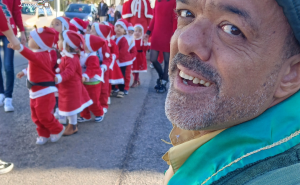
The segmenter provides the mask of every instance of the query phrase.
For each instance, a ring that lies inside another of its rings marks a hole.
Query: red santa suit
[[[147,66],[146,51],[149,50],[150,46],[150,44],[146,43],[143,42],[143,36],[142,34],[141,38],[135,39],[135,46],[137,50],[137,53],[136,58],[133,63],[132,70],[133,73],[147,72]],[[143,29],[142,25],[137,25],[134,27],[141,27],[139,28]]]
[[[71,117],[79,113],[89,106],[93,104],[93,102],[90,98],[85,88],[82,83],[82,69],[80,63],[79,55],[75,53],[68,53],[65,49],[66,44],[75,49],[81,47],[84,43],[83,39],[80,35],[75,32],[71,31],[63,31],[64,45],[64,49],[61,54],[62,54],[62,58],[58,62],[60,67],[56,69],[57,74],[55,75],[58,79],[59,99],[59,115]]]
[[[131,56],[132,61],[136,61],[137,49],[135,45],[135,41],[133,36],[131,36],[127,35],[127,39],[129,46],[129,52]],[[130,87],[129,85],[131,80],[131,79],[132,65],[131,67],[127,67],[126,69],[125,76],[125,81],[129,83],[125,83],[125,87],[124,89],[128,91]]]
[[[171,38],[173,34],[177,27],[177,21],[176,14],[174,10],[176,9],[176,0],[161,0],[160,2],[156,1],[154,10],[153,11],[153,18],[150,24],[148,29],[147,34],[151,35],[151,49],[154,50],[162,52],[170,52],[170,44]]]
[[[117,62],[117,61],[119,58],[119,49],[115,41],[112,40],[110,41],[111,45],[110,49],[112,56],[113,60],[110,66],[109,71],[110,69],[110,73],[109,81],[111,85],[124,84],[124,78],[119,66]]]
[[[11,17],[11,13],[7,10],[5,14],[2,8],[2,6],[6,6],[5,7],[7,6],[3,4],[1,5],[0,3],[0,23],[1,21],[0,27],[0,31],[4,32],[5,31],[9,30],[8,23],[8,18],[5,16]]]
[[[74,18],[69,22],[72,24],[76,26],[78,30],[82,32],[82,33],[86,33],[88,25],[89,25],[89,21],[83,21],[83,20],[76,17]]]
[[[54,81],[55,74],[53,71],[49,51],[52,46],[54,42],[55,32],[53,28],[39,28],[38,30],[34,30],[30,32],[32,39],[34,39],[41,49],[37,50],[34,52],[25,47],[21,44],[20,54],[30,61],[29,62],[27,70],[23,70],[24,73],[27,74],[27,84],[29,89],[31,113],[32,118],[33,122],[37,125],[37,131],[39,136],[42,137],[49,138],[51,134],[59,134],[63,130],[63,126],[56,120],[52,113],[55,103],[55,99],[54,92],[58,92]]]
[[[147,30],[153,16],[151,5],[149,0],[129,0],[123,4],[122,14],[122,18],[124,19],[133,25],[140,24],[144,27],[144,30]]]
[[[105,40],[93,35],[86,34],[85,37],[86,44],[89,49],[91,53],[88,56],[83,69],[83,75],[81,75],[87,79],[87,81],[83,83],[88,92],[90,97],[93,101],[93,104],[89,107],[88,107],[82,112],[81,112],[80,116],[86,119],[91,119],[91,116],[90,111],[97,117],[103,116],[104,114],[103,109],[101,105],[100,100],[101,86],[102,86],[101,82],[103,82],[103,73],[100,67],[100,63],[96,52],[99,48],[105,46],[103,45],[107,45]]]

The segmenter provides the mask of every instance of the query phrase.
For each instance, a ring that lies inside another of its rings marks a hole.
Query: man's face
[[[212,130],[226,128],[253,119],[269,108],[274,99],[273,95],[279,83],[279,73],[282,63],[283,47],[289,26],[281,8],[274,0],[177,0],[178,28],[173,37],[171,43],[170,76],[170,88],[166,103],[166,113],[170,121],[181,128],[188,130]]]

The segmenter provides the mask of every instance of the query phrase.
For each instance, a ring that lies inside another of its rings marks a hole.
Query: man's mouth
[[[198,77],[194,77],[185,73],[184,72],[180,70],[179,75],[182,79],[183,80],[183,84],[190,86],[201,87],[209,87],[213,84],[212,83]]]

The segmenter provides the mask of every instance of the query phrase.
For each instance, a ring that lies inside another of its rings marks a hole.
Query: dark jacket
[[[101,16],[107,16],[107,13],[109,9],[108,10],[108,5],[105,3],[103,3],[102,9],[101,7],[101,3],[100,1],[98,8],[98,15]]]

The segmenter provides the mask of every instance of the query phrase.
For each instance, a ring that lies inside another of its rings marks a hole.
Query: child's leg
[[[130,85],[131,78],[131,74],[132,66],[130,65],[126,67],[125,76],[125,86],[124,90],[127,90],[128,92]]]
[[[77,115],[74,115],[66,117],[68,118],[69,124],[73,125],[77,125]]]
[[[40,123],[48,130],[49,130],[50,134],[59,134],[63,129],[63,127],[54,116],[52,113],[53,107],[54,107],[56,102],[55,99],[54,93],[52,93],[35,99],[36,100],[35,109],[36,114]]]
[[[67,126],[63,135],[65,136],[69,136],[74,134],[78,132],[77,121],[77,114],[71,116],[67,116],[68,120],[69,120],[69,124]]]
[[[105,83],[102,83],[100,99],[100,106],[103,108],[101,109],[106,108],[107,110],[108,106],[108,103],[107,105],[109,94],[110,96],[109,88],[110,84],[109,83],[109,70],[107,70],[104,75],[104,79]]]
[[[40,123],[40,122],[36,113],[36,99],[30,99],[30,103],[31,113],[32,121],[36,124],[37,128],[36,129],[39,136],[42,137],[49,138],[50,136],[50,131],[44,127],[44,125]]]
[[[126,71],[127,66],[123,66],[125,67],[120,67],[121,71],[123,75],[125,81]],[[125,85],[123,84],[122,84],[118,85],[118,86],[120,90],[120,91],[124,91]]]
[[[105,115],[104,114],[102,106],[101,108],[100,99],[101,88],[102,84],[100,83],[96,85],[85,85],[87,91],[89,95],[89,96],[93,102],[93,104],[89,106],[89,110],[97,117]]]
[[[80,114],[80,118],[81,117],[88,120],[91,119],[91,115],[89,107],[85,108]]]

